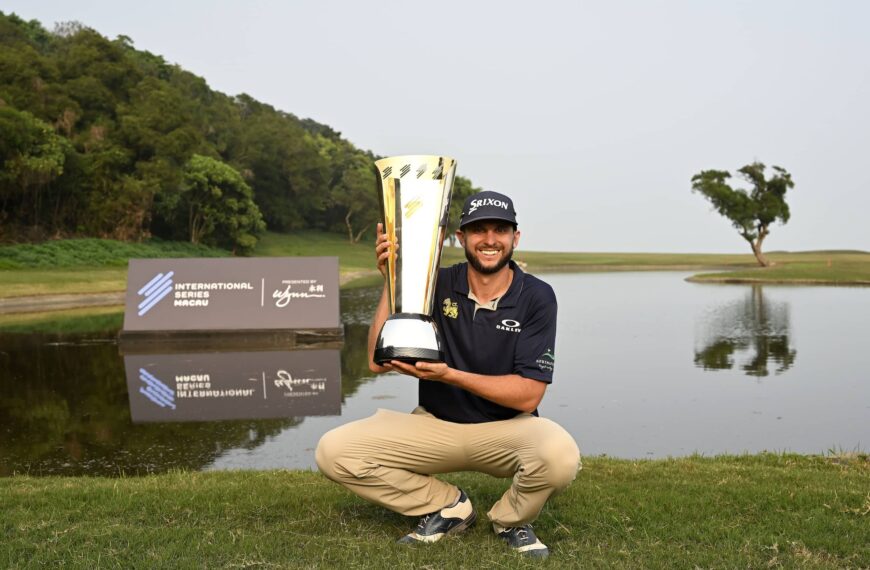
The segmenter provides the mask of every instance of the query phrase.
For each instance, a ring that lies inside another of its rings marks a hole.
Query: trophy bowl
[[[380,203],[385,232],[391,241],[399,246],[387,260],[387,280],[390,315],[381,328],[374,353],[374,360],[378,365],[394,360],[412,363],[419,361],[439,362],[445,360],[440,337],[432,316],[433,302],[442,249],[447,227],[449,206],[456,166],[456,160],[443,156],[410,155],[385,158],[375,162],[378,173]]]

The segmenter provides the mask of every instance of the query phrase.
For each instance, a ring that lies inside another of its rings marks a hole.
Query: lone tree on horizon
[[[790,212],[785,197],[787,189],[795,187],[790,174],[784,169],[778,166],[773,166],[774,175],[769,179],[765,178],[765,165],[759,162],[754,162],[741,168],[736,172],[753,187],[749,191],[739,188],[733,188],[726,183],[731,176],[728,171],[706,170],[692,177],[692,191],[700,193],[711,202],[716,211],[730,220],[741,236],[748,242],[759,264],[764,267],[768,267],[772,264],[762,253],[763,240],[769,235],[769,225],[778,220],[783,224],[788,223]]]

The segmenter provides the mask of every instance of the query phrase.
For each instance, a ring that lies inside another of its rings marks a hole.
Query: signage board
[[[287,257],[281,258],[232,258],[134,259],[129,263],[123,332],[166,331],[223,331],[291,329],[336,329],[340,327],[338,258],[334,257]]]
[[[230,420],[335,415],[341,414],[340,350],[336,349],[259,352],[230,352],[179,354],[129,354],[124,356],[124,361],[131,414],[134,423]]]

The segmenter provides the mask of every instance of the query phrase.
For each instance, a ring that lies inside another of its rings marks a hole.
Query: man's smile
[[[486,257],[493,257],[497,256],[501,253],[501,249],[479,249],[478,251],[483,255]]]

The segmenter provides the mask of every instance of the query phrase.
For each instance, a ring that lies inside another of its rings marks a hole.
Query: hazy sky
[[[785,226],[774,226],[765,248],[794,250],[832,248],[870,249],[870,1],[603,1],[471,2],[177,1],[153,0],[148,2],[0,0],[0,10],[39,20],[51,30],[55,22],[77,20],[107,36],[129,35],[137,48],[151,51],[206,79],[213,88],[229,94],[245,92],[280,109],[330,125],[358,146],[382,154],[444,154],[458,159],[458,172],[484,188],[513,196],[526,250],[748,252],[748,246],[702,197],[690,192],[690,176],[705,168],[733,170],[755,160],[786,167],[797,183],[789,198],[793,219]]]

